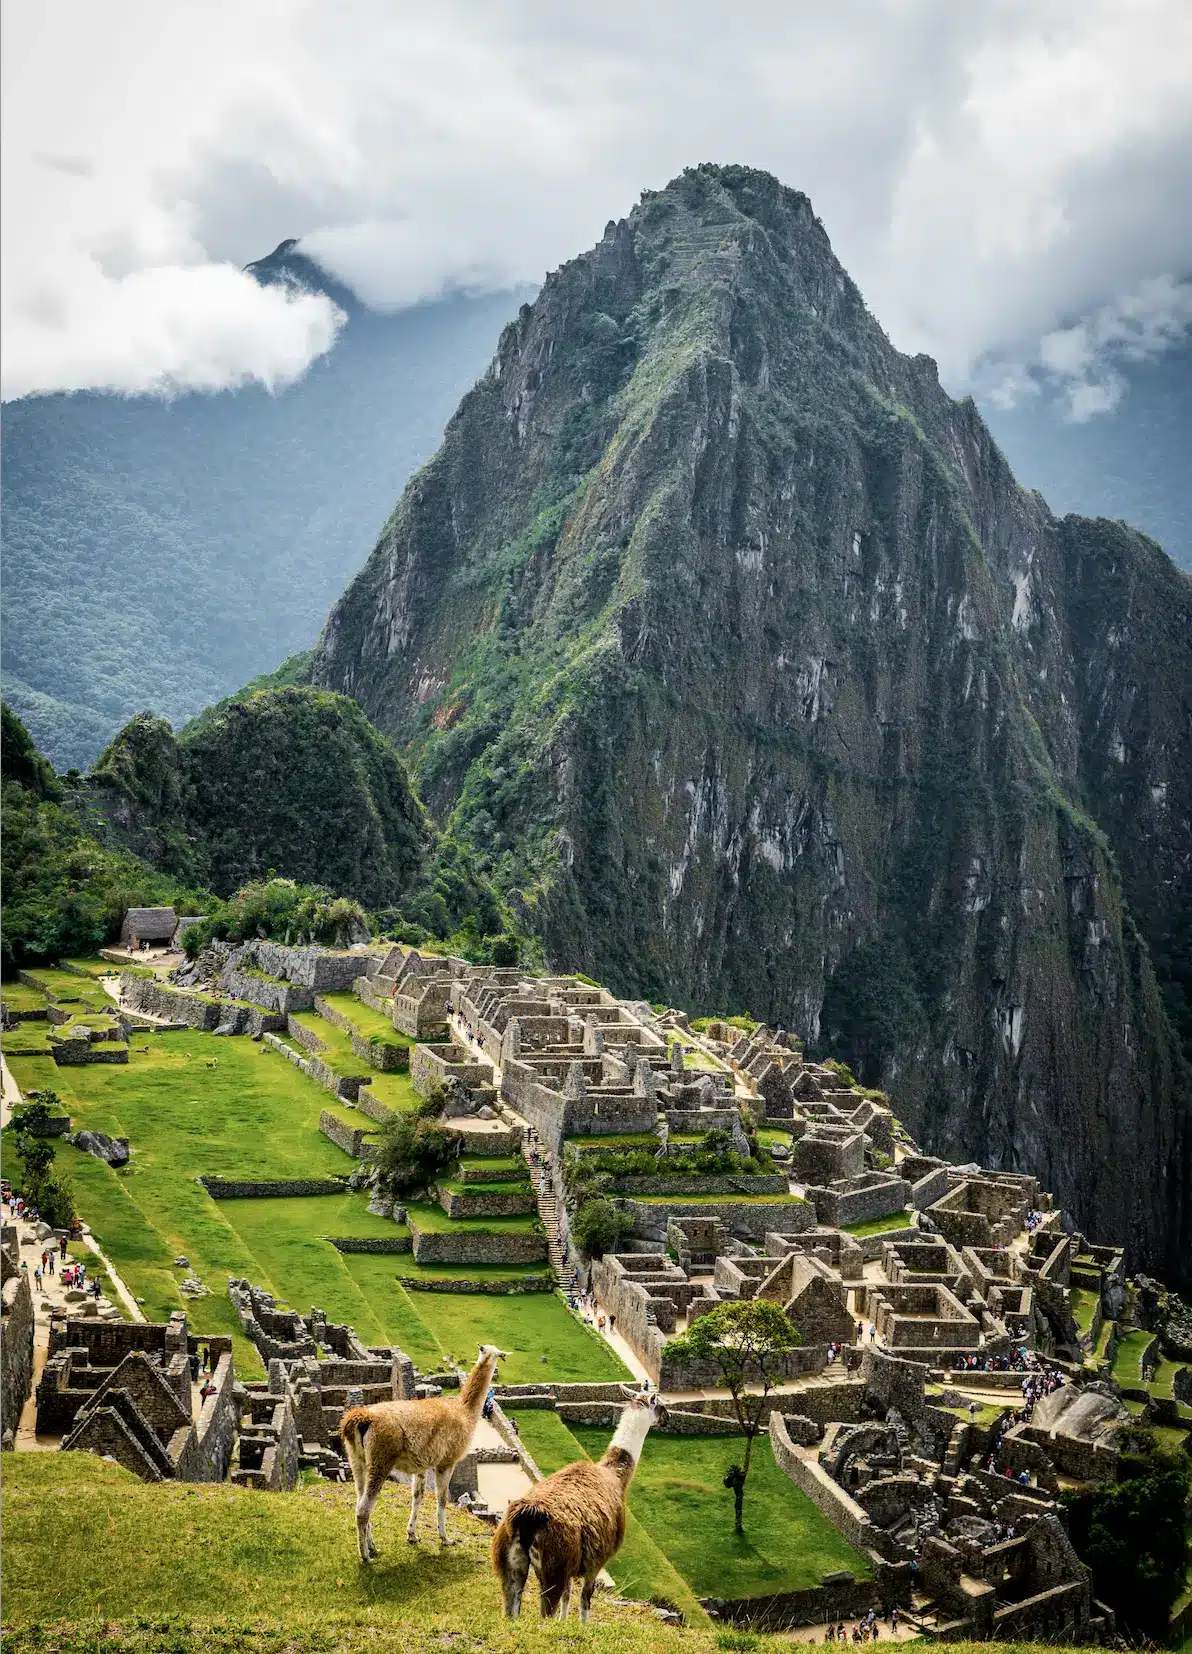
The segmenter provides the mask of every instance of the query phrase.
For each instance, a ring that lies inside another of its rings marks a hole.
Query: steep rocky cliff
[[[838,262],[806,198],[749,169],[700,167],[650,195],[594,249],[554,274],[502,335],[495,361],[450,421],[440,453],[409,485],[369,562],[330,616],[312,669],[314,682],[349,694],[412,755],[426,802],[476,848],[553,956],[634,992],[706,1009],[741,1007],[849,1052],[866,1079],[889,1087],[917,1135],[944,1154],[1037,1172],[1093,1235],[1129,1234],[1138,1258],[1186,1275],[1192,1253],[1187,1072],[1162,996],[1177,1010],[1190,895],[1191,585],[1150,541],[1117,524],[1053,518],[1041,497],[1020,490],[972,404],[948,398],[929,359],[896,353]],[[1161,989],[1138,924],[1161,955]]]

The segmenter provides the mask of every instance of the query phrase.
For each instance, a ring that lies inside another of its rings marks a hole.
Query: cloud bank
[[[285,381],[334,340],[336,318],[322,301],[257,291],[233,270],[291,235],[370,305],[398,307],[456,288],[490,289],[533,280],[595,240],[639,195],[700,160],[763,166],[808,193],[871,307],[902,349],[931,351],[951,389],[986,386],[1003,399],[1054,393],[1077,420],[1114,406],[1125,361],[1164,350],[1189,328],[1192,220],[1180,204],[1192,197],[1192,7],[1176,0],[876,0],[744,0],[729,10],[708,0],[611,0],[596,10],[541,0],[340,1],[332,8],[285,0],[205,0],[203,7],[15,0],[5,8],[4,272],[5,395],[91,384],[123,390]]]

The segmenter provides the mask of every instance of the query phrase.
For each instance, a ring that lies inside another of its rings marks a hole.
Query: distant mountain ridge
[[[929,359],[896,352],[838,262],[806,197],[747,167],[697,167],[643,201],[590,251],[564,265],[505,330],[493,365],[461,402],[437,455],[408,486],[369,560],[330,615],[312,666],[313,682],[351,696],[409,753],[425,801],[482,859],[551,956],[632,994],[705,1009],[740,1007],[844,1053],[867,1082],[890,1089],[918,1137],[947,1157],[1037,1173],[1092,1235],[1129,1232],[1135,1255],[1186,1279],[1192,1252],[1192,1139],[1188,1064],[1172,1019],[1192,1041],[1192,583],[1153,542],[1118,523],[1052,515],[1041,498],[1020,489],[972,402],[948,398]]]
[[[4,405],[2,443],[4,691],[56,768],[86,767],[131,715],[149,708],[177,724],[314,641],[330,603],[367,554],[403,482],[431,452],[454,402],[489,358],[498,330],[516,307],[517,295],[454,296],[393,315],[373,312],[286,241],[249,269],[263,282],[283,282],[326,291],[349,315],[339,341],[297,384],[273,397],[259,387],[171,399],[86,394],[34,397]]]

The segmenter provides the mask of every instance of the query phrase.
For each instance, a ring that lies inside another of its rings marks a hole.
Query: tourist
[[[1026,1486],[1030,1486],[1030,1477],[1028,1469],[1024,1468],[1020,1473],[1018,1479],[1020,1485]]]
[[[490,1384],[482,1408],[482,1415],[485,1420],[491,1420],[495,1404],[495,1387]]]
[[[824,1639],[825,1642],[835,1642],[835,1626],[829,1625],[825,1628]]]
[[[200,1390],[200,1395],[201,1399],[206,1400],[211,1396],[216,1394],[216,1386],[209,1378],[203,1385]]]
[[[890,1618],[892,1634],[896,1634],[898,1626],[899,1612],[897,1605],[894,1605],[891,1610]]]
[[[48,1271],[52,1276],[55,1272],[56,1266],[56,1255],[53,1249],[50,1249],[48,1256]]]
[[[63,1236],[60,1242],[60,1255],[63,1261],[67,1256],[67,1240],[65,1236]]]
[[[513,1433],[515,1436],[519,1436],[520,1433],[517,1419],[511,1415],[509,1418],[509,1423]]]
[[[199,1356],[197,1352],[192,1352],[188,1358],[192,1383],[197,1383],[199,1378],[200,1366]]]
[[[36,1265],[33,1272],[34,1278],[34,1283],[36,1288],[40,1289],[42,1280],[42,1269],[40,1265]]]

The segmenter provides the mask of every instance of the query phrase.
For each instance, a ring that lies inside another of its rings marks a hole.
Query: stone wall
[[[771,1632],[834,1621],[859,1619],[871,1607],[884,1605],[883,1591],[875,1580],[857,1580],[846,1570],[833,1583],[780,1594],[733,1599],[701,1598],[703,1606],[722,1621],[764,1632]]]
[[[232,1354],[224,1353],[219,1358],[211,1379],[216,1391],[204,1401],[194,1432],[177,1469],[178,1478],[190,1482],[224,1481],[228,1473],[237,1429],[237,1410],[234,1397],[235,1383]]]
[[[127,970],[121,973],[120,1004],[132,1010],[181,1022],[200,1031],[213,1031],[220,1021],[222,1008],[216,1003]]]
[[[322,1110],[319,1123],[321,1133],[354,1159],[364,1159],[375,1146],[377,1137],[376,1131],[365,1127],[350,1126],[329,1111]]]
[[[817,1218],[820,1223],[839,1228],[871,1221],[888,1216],[906,1207],[907,1185],[902,1178],[892,1174],[868,1173],[829,1187],[807,1187],[808,1198],[814,1202]]]
[[[810,1499],[831,1524],[852,1547],[864,1554],[872,1549],[886,1555],[890,1550],[890,1542],[884,1533],[874,1525],[859,1504],[848,1495],[817,1462],[802,1457],[796,1452],[780,1412],[774,1411],[770,1418],[770,1438],[775,1460],[779,1467]],[[802,1409],[803,1397],[799,1396],[798,1403]]]
[[[665,1391],[677,1391],[717,1387],[720,1383],[720,1373],[714,1362],[685,1360],[671,1345],[666,1345],[662,1351],[657,1381],[659,1388]],[[823,1372],[827,1362],[827,1353],[824,1347],[804,1346],[785,1353],[777,1370],[779,1383]],[[802,1393],[798,1399],[800,1411],[806,1412]]]
[[[547,1257],[546,1236],[528,1232],[475,1231],[462,1229],[443,1232],[420,1230],[412,1223],[413,1252],[418,1263],[507,1265],[544,1262]]]
[[[453,1077],[469,1088],[490,1086],[495,1078],[489,1065],[472,1060],[462,1048],[451,1043],[431,1044],[420,1043],[415,1046],[410,1063],[411,1084],[420,1097],[426,1098]]]
[[[22,1271],[3,1283],[3,1312],[0,1321],[0,1432],[12,1428],[15,1435],[21,1411],[32,1390],[34,1342],[34,1307],[28,1272]]]
[[[203,1174],[196,1179],[213,1199],[260,1198],[343,1194],[347,1187],[346,1180],[326,1179],[251,1180],[224,1178]]]
[[[537,1200],[531,1188],[502,1191],[469,1189],[454,1190],[442,1187],[439,1193],[439,1203],[451,1219],[462,1219],[527,1215],[537,1210]]]
[[[454,1277],[447,1278],[413,1277],[404,1279],[402,1284],[408,1290],[438,1293],[501,1295],[515,1295],[554,1291],[556,1284],[553,1274],[545,1273],[505,1279]]]
[[[683,1195],[722,1194],[726,1195],[787,1194],[790,1180],[780,1175],[722,1175],[681,1174],[677,1175],[637,1176],[619,1178],[611,1186],[611,1192],[626,1195]]]
[[[407,1254],[412,1251],[412,1239],[408,1232],[386,1237],[341,1237],[327,1236],[329,1243],[342,1253]]]
[[[730,1199],[720,1202],[685,1203],[682,1196],[651,1203],[626,1197],[615,1197],[614,1203],[632,1219],[635,1234],[648,1239],[665,1240],[668,1219],[676,1216],[719,1217],[730,1231],[743,1231],[759,1240],[767,1232],[796,1233],[813,1225],[816,1220],[815,1210],[810,1202],[792,1199],[781,1203],[763,1201],[736,1203]]]
[[[331,950],[315,945],[292,947],[268,940],[255,940],[248,944],[242,957],[254,960],[258,968],[270,977],[283,979],[297,986],[318,991],[343,991],[351,988],[358,978],[365,976],[375,959],[367,953],[347,952]]]

